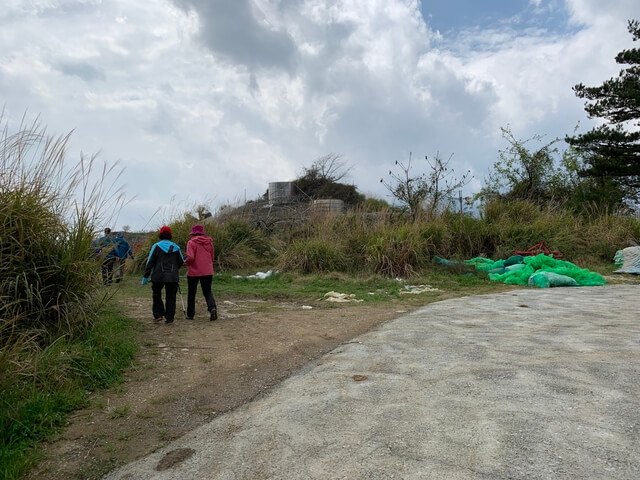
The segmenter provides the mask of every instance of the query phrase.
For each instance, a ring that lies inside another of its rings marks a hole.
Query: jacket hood
[[[176,251],[176,250],[180,251],[180,246],[173,242],[169,240],[161,240],[155,244],[155,246],[161,249],[166,253],[170,252],[169,251],[171,246],[173,246],[173,250]]]
[[[159,248],[165,252],[165,253],[169,253],[170,248],[173,246],[173,251],[178,251],[181,257],[184,258],[180,250],[180,246],[173,242],[169,240],[161,240],[154,244],[149,253],[147,261],[151,258],[155,248]]]
[[[199,235],[191,237],[190,241],[195,243],[199,245],[210,245],[212,241],[210,237],[203,235]]]

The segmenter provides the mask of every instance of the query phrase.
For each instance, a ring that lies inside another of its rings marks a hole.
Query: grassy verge
[[[434,265],[428,269],[401,280],[372,274],[366,275],[352,275],[336,272],[320,274],[300,274],[296,272],[283,272],[274,274],[263,279],[250,278],[257,270],[235,273],[215,273],[212,286],[215,298],[267,298],[279,300],[308,301],[320,300],[329,291],[352,294],[358,299],[368,303],[383,303],[400,299],[404,302],[423,303],[428,293],[416,296],[402,294],[409,287],[417,285],[429,285],[447,293],[449,297],[490,293],[515,288],[488,279],[487,274],[466,266],[444,267]],[[124,281],[118,285],[117,298],[146,298],[151,296],[150,286],[140,286],[141,275],[133,274],[125,277]],[[612,263],[591,261],[579,266],[604,275],[610,275],[618,267]],[[185,274],[183,270],[180,282],[183,297],[186,302],[187,287]]]
[[[69,342],[64,336],[42,350],[27,348],[10,362],[3,365],[0,398],[0,479],[16,479],[26,472],[38,459],[38,443],[54,434],[65,422],[66,414],[87,404],[87,394],[93,390],[106,388],[120,381],[122,372],[131,362],[136,351],[131,321],[112,310],[105,310],[96,321],[94,326],[84,337]]]
[[[356,298],[367,303],[381,303],[403,299],[403,301],[422,296],[406,295],[402,293],[412,286],[421,285],[428,285],[450,293],[455,296],[499,291],[505,289],[504,285],[489,281],[486,274],[463,269],[458,271],[434,268],[423,273],[402,280],[384,277],[380,275],[349,275],[341,273],[311,274],[305,275],[294,272],[285,272],[274,274],[264,279],[250,278],[250,274],[217,273],[214,277],[212,288],[215,298],[256,298],[312,302],[323,298],[326,293],[332,291],[343,293],[354,294]],[[129,275],[118,286],[117,298],[143,298],[151,296],[150,286],[140,286],[140,276]],[[186,278],[183,274],[180,281],[182,294],[185,300],[187,291]]]

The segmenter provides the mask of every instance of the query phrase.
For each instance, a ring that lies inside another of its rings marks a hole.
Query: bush
[[[172,240],[180,246],[186,257],[186,246],[190,237],[189,233],[193,225],[200,224],[204,226],[205,233],[213,239],[215,254],[215,269],[220,272],[262,266],[273,260],[276,249],[274,241],[267,236],[262,230],[255,229],[247,222],[240,220],[230,220],[219,222],[199,220],[188,212],[183,217],[168,223],[172,230]],[[144,269],[152,245],[158,241],[157,233],[151,233],[145,245],[140,250],[132,267],[132,271],[141,273]]]
[[[95,157],[89,160],[83,158],[72,168],[65,164],[67,136],[56,138],[46,135],[44,130],[36,123],[30,126],[21,125],[17,133],[11,135],[6,127],[0,141],[0,289],[0,345],[4,347],[22,337],[37,338],[43,346],[62,335],[77,336],[86,331],[100,302],[100,258],[91,255],[93,233],[107,200],[115,201],[115,209],[121,198],[101,188],[110,171],[105,169],[96,184],[90,184]]]
[[[66,165],[66,147],[69,137],[50,137],[36,122],[31,125],[21,124],[17,132],[10,134],[8,126],[4,126],[0,142],[0,299],[0,444],[0,478],[18,478],[34,460],[34,446],[64,423],[66,413],[84,404],[87,389],[106,385],[113,381],[113,375],[130,361],[132,344],[121,340],[115,328],[100,329],[98,314],[106,299],[100,276],[101,258],[93,254],[92,239],[105,210],[116,211],[123,201],[122,196],[105,187],[105,180],[114,172],[105,166],[101,172],[94,172],[95,158],[82,158],[74,167]]]
[[[590,262],[610,261],[615,251],[639,239],[640,221],[624,215],[602,214],[596,217],[576,216],[568,210],[555,206],[542,206],[526,201],[509,202],[493,201],[485,205],[480,217],[445,212],[434,219],[419,219],[415,222],[404,221],[388,211],[373,214],[360,210],[340,216],[312,219],[292,232],[290,237],[295,245],[283,251],[280,261],[281,268],[312,272],[333,270],[407,277],[431,268],[431,260],[434,256],[460,260],[483,256],[495,259],[508,258],[516,250],[524,250],[543,241],[553,250],[559,250],[569,260],[579,259]]]
[[[374,273],[389,277],[411,277],[427,260],[421,253],[429,250],[423,246],[423,240],[410,226],[406,226],[387,230],[371,236],[366,248],[366,264]]]
[[[315,238],[294,241],[286,250],[280,259],[280,263],[279,268],[283,270],[292,270],[307,274],[311,273],[334,272],[347,272],[351,270],[352,265],[349,257],[340,246],[334,242]]]

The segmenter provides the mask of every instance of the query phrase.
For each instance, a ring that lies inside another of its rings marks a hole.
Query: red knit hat
[[[162,226],[160,229],[159,233],[163,233],[171,235],[172,233],[172,231],[170,227],[168,226]]]

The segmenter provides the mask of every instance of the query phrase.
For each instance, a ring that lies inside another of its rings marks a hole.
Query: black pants
[[[195,300],[198,283],[200,283],[201,289],[207,304],[207,307],[209,311],[216,309],[216,304],[211,288],[213,275],[209,275],[205,276],[187,276],[188,289],[187,300],[187,317],[193,317],[195,313]]]
[[[174,320],[176,308],[176,296],[179,284],[178,283],[152,282],[152,298],[153,302],[152,309],[154,318],[157,319],[163,317],[170,322]],[[162,296],[162,292],[163,286],[165,289],[166,302],[163,303]]]
[[[104,260],[102,264],[102,268],[101,268],[103,284],[106,285],[111,285],[113,277],[114,270],[114,266],[116,262],[116,258],[112,257]]]
[[[117,258],[114,264],[114,269],[113,276],[114,278],[116,283],[119,283],[123,279],[125,271],[125,265],[126,259],[122,258]]]

